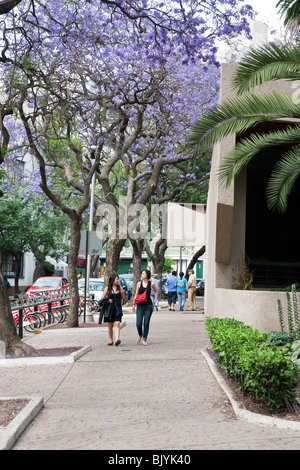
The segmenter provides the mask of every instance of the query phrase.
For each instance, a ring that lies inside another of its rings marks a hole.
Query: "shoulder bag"
[[[138,304],[146,303],[147,301],[147,291],[145,290],[142,294],[138,294],[135,299],[135,303]]]
[[[136,304],[142,304],[147,302],[147,291],[148,285],[147,287],[143,293],[141,295],[140,293],[136,296],[135,301]]]

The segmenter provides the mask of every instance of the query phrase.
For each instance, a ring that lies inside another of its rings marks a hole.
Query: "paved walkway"
[[[1,368],[0,396],[44,396],[44,407],[16,443],[13,449],[74,450],[78,449],[109,450],[166,450],[170,451],[247,449],[252,450],[282,449],[289,450],[300,448],[300,431],[282,430],[244,422],[237,419],[225,394],[218,384],[200,351],[209,344],[204,325],[204,314],[197,312],[192,313],[172,312],[165,309],[154,313],[151,322],[148,346],[136,345],[135,315],[131,314],[123,316],[126,324],[121,330],[121,346],[108,347],[107,330],[103,328],[93,329],[47,331],[26,339],[30,344],[40,347],[91,345],[92,350],[72,364],[62,364]]]

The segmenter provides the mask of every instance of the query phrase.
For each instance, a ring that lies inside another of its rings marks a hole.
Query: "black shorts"
[[[173,303],[174,304],[176,303],[177,297],[177,292],[168,292],[168,303],[169,305]]]

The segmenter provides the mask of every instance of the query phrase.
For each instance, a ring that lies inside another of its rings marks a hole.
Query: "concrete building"
[[[300,258],[298,213],[300,192],[298,183],[290,197],[288,213],[283,216],[265,211],[265,185],[271,168],[288,148],[280,148],[260,154],[237,176],[228,189],[221,187],[217,181],[217,172],[221,162],[240,136],[230,136],[214,146],[207,206],[207,220],[205,314],[210,317],[231,317],[240,320],[262,332],[280,331],[277,306],[277,299],[280,298],[285,306],[286,296],[284,292],[275,292],[270,289],[281,286],[287,286],[300,281]],[[241,262],[246,260],[253,272],[253,290],[237,290],[233,286]],[[220,98],[221,102],[234,96],[231,85],[235,65],[225,64],[222,67]],[[254,92],[261,93],[275,91],[282,93],[296,93],[292,82],[282,81],[274,81],[266,84]],[[281,120],[271,123],[265,122],[255,127],[255,133],[287,127],[288,122]]]

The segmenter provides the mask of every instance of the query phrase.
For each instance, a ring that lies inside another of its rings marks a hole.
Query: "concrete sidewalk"
[[[135,314],[124,314],[124,326],[121,330],[121,345],[107,347],[107,328],[96,328],[65,330],[47,330],[38,335],[33,335],[25,340],[36,347],[91,346],[91,350],[73,363],[66,364],[32,365],[1,369],[1,385],[0,396],[23,396],[44,397],[44,407],[14,445],[13,449],[52,450],[169,450],[181,450],[186,452],[190,450],[269,449],[295,450],[300,448],[300,430],[284,430],[246,422],[237,419],[229,400],[217,381],[200,350],[210,346],[205,329],[205,316],[200,311],[189,313],[163,309],[153,313],[151,321],[148,346],[136,345]]]

